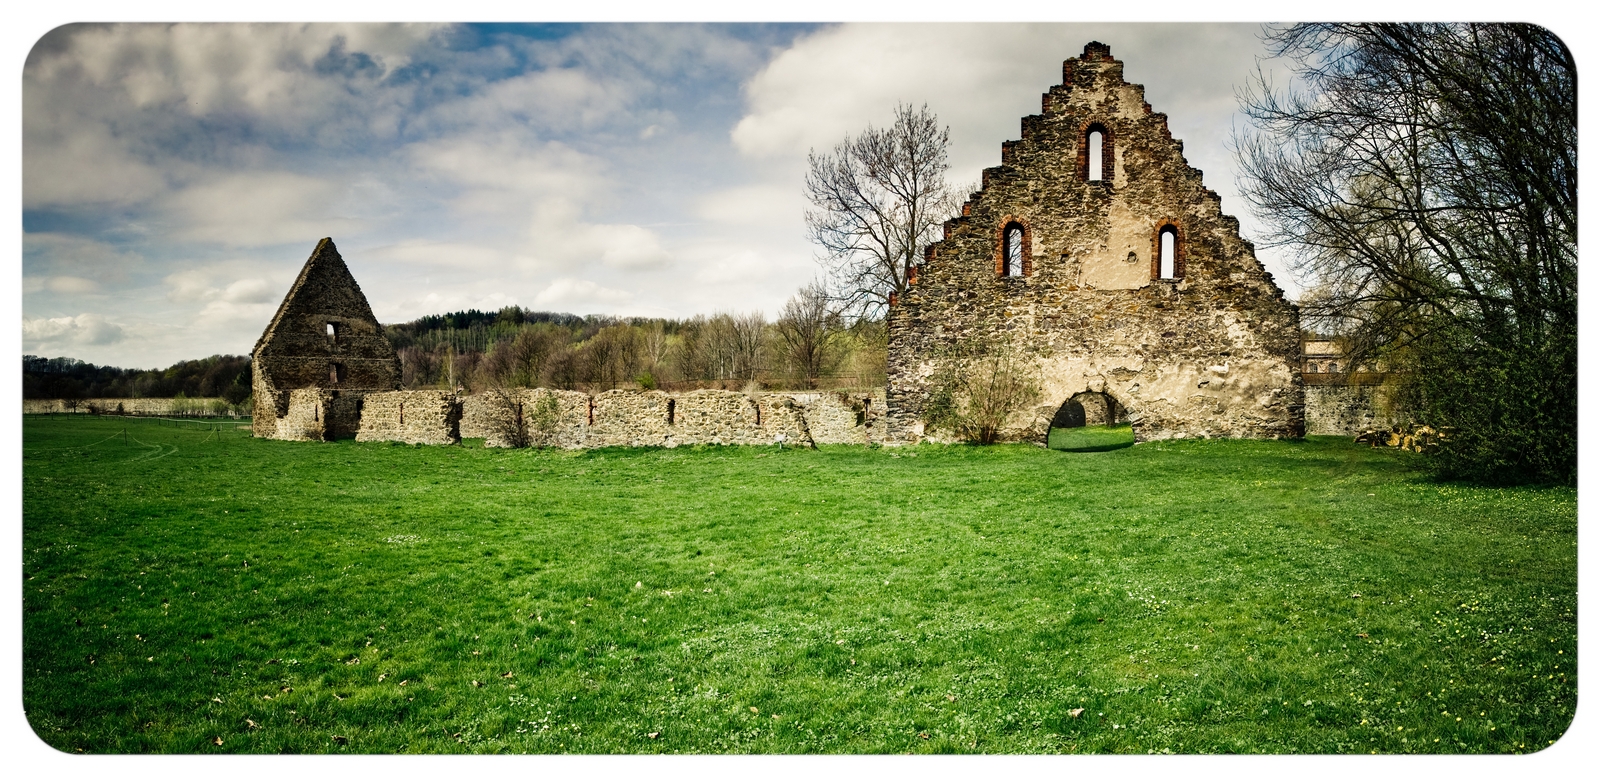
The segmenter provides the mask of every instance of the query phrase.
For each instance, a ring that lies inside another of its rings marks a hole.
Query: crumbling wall
[[[1305,385],[1305,412],[1307,433],[1317,435],[1354,435],[1370,429],[1385,429],[1395,426],[1409,426],[1412,419],[1394,410],[1392,397],[1394,389],[1393,385],[1380,383],[1373,385]]]
[[[23,414],[58,413],[84,413],[119,414],[139,416],[214,415],[216,405],[226,401],[216,398],[92,398],[72,400],[52,399],[23,399]],[[231,415],[231,413],[222,413],[218,415]]]
[[[292,441],[321,441],[326,439],[324,435],[325,403],[321,389],[297,389],[287,392],[288,397],[287,408],[282,417],[276,418],[273,431],[269,436],[274,439]]]
[[[451,392],[432,390],[375,392],[364,395],[360,409],[359,429],[355,437],[357,441],[395,441],[414,444],[447,445],[459,443],[461,437],[459,430],[462,408],[461,399]]]
[[[1141,86],[1124,82],[1121,65],[1103,44],[1090,43],[1081,57],[1064,62],[1064,83],[1043,96],[1041,114],[1021,119],[1021,140],[1003,143],[1000,166],[983,170],[982,187],[945,226],[944,239],[930,247],[909,291],[891,307],[888,319],[888,436],[912,442],[927,433],[922,417],[933,377],[952,351],[975,345],[1010,347],[1041,382],[1039,403],[1015,415],[1004,437],[1043,440],[1050,420],[1064,401],[1085,391],[1105,393],[1126,409],[1138,440],[1178,437],[1298,437],[1305,429],[1297,313],[1239,234],[1237,220],[1222,213],[1219,198],[1182,156],[1183,143],[1171,137],[1164,115],[1152,112]],[[1011,224],[1024,228],[1022,273],[1010,275],[1002,258],[1004,231]],[[1086,149],[1090,130],[1104,132],[1102,179],[1090,180]],[[1162,272],[1161,232],[1174,232],[1172,273]]]
[[[497,390],[467,397],[463,401],[461,437],[482,438],[486,447],[518,447],[525,445],[574,449],[585,447],[589,418],[590,396],[581,392],[539,388]]]
[[[812,440],[818,444],[868,444],[885,442],[885,413],[887,405],[884,389],[876,389],[868,392],[827,391],[786,394],[803,408],[803,414]]]
[[[747,394],[732,391],[704,390],[682,393],[615,389],[592,396],[580,392],[543,389],[519,389],[475,395],[464,399],[461,436],[483,438],[487,447],[510,447],[519,435],[530,445],[569,448],[675,446],[697,444],[775,444],[781,435],[785,444],[812,445],[804,406],[785,394]],[[516,423],[520,411],[521,427]]]
[[[673,434],[675,429],[669,416],[677,412],[675,396],[659,391],[612,390],[592,396],[592,423],[587,426],[584,447],[626,446],[630,447],[674,445]]]
[[[256,436],[281,436],[285,427],[295,436],[310,428],[302,417],[284,423],[292,409],[294,390],[317,388],[333,392],[329,399],[342,396],[351,402],[334,404],[335,420],[326,430],[335,438],[355,436],[359,422],[352,409],[358,393],[399,389],[400,362],[365,298],[330,238],[321,239],[252,352],[253,428]]]

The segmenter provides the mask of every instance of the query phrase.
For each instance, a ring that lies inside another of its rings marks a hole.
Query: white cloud
[[[66,295],[80,295],[97,293],[101,288],[100,284],[93,280],[74,276],[24,276],[23,281],[23,292],[30,294],[45,291]]]
[[[37,349],[41,347],[83,345],[105,345],[121,341],[124,335],[123,328],[98,314],[86,313],[71,317],[47,318],[23,318],[23,340],[25,349]]]
[[[221,300],[230,303],[270,303],[275,302],[275,290],[262,278],[248,278],[236,281],[230,284],[221,294]]]
[[[788,183],[766,183],[732,187],[712,192],[700,198],[695,207],[695,214],[700,218],[719,225],[750,226],[781,224],[788,222],[799,222],[805,207],[805,201],[801,188]]]
[[[212,263],[200,268],[194,268],[169,274],[162,280],[168,288],[166,300],[177,303],[216,302],[240,304],[277,303],[289,285],[254,274],[237,278],[240,273],[253,273],[258,271],[257,263],[245,261]]]
[[[170,198],[167,209],[179,223],[175,235],[182,240],[220,244],[226,246],[258,246],[310,241],[329,235],[355,232],[355,219],[338,217],[338,200],[347,188],[338,180],[281,172],[251,172],[225,175],[189,187]]]
[[[635,295],[628,291],[603,287],[592,281],[572,278],[559,278],[534,297],[534,305],[540,309],[592,312],[597,305],[601,310],[612,309],[633,299]]]
[[[449,241],[415,238],[353,252],[350,257],[358,257],[362,262],[378,264],[398,263],[453,270],[484,272],[506,266],[510,256],[501,248],[477,242]]]

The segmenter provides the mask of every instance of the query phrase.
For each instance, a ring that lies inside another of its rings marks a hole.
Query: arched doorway
[[[1060,406],[1052,418],[1046,441],[1047,447],[1058,450],[1089,452],[1110,450],[1131,446],[1134,442],[1134,436],[1126,408],[1113,397],[1103,392],[1087,391],[1073,395]]]

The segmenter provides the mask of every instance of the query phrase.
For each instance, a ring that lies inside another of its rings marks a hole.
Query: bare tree
[[[710,317],[698,316],[686,322],[682,330],[680,356],[684,373],[696,379],[722,381],[732,380],[747,381],[754,379],[763,367],[762,353],[765,345],[766,321],[760,312],[743,314],[718,313]]]
[[[663,371],[669,350],[670,341],[667,335],[664,323],[660,321],[653,321],[646,325],[642,334],[641,357],[645,372],[649,377],[651,386],[664,380]]]
[[[836,367],[842,355],[839,341],[842,327],[839,313],[831,307],[825,286],[813,280],[787,301],[779,318],[773,325],[775,344],[783,361],[794,376],[804,381],[807,388],[815,388],[819,378]]]
[[[880,129],[869,126],[860,135],[843,141],[828,153],[809,153],[805,192],[812,207],[805,216],[810,238],[826,252],[820,260],[827,270],[835,299],[844,313],[859,317],[877,317],[887,306],[891,295],[906,293],[909,269],[920,260],[923,248],[938,238],[942,223],[954,214],[958,200],[945,179],[949,131],[926,106],[899,104],[891,127]]]
[[[1243,99],[1255,130],[1236,139],[1243,194],[1268,226],[1267,242],[1294,249],[1297,268],[1314,286],[1299,302],[1306,321],[1328,333],[1343,335],[1363,362],[1383,358],[1409,375],[1408,408],[1424,422],[1459,428],[1439,458],[1450,473],[1495,480],[1575,477],[1577,426],[1577,98],[1575,61],[1557,36],[1544,28],[1522,24],[1305,24],[1268,30],[1268,47],[1291,63],[1303,88],[1281,93],[1261,79]]]
[[[614,388],[619,384],[632,379],[637,372],[641,354],[642,339],[635,328],[627,324],[616,324],[600,330],[584,344],[584,353],[586,358],[590,382],[604,389]]]

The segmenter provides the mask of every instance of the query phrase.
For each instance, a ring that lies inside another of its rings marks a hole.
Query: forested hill
[[[172,397],[223,397],[236,404],[251,394],[250,358],[246,356],[216,355],[197,360],[181,361],[165,369],[146,370],[99,366],[68,357],[47,358],[33,355],[23,355],[23,397],[29,399]]]

